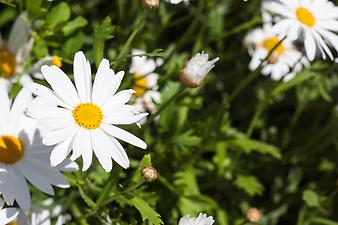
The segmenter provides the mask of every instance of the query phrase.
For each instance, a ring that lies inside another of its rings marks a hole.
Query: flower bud
[[[157,171],[154,167],[150,166],[146,167],[141,171],[142,176],[146,182],[152,182],[156,180],[157,178]]]
[[[260,211],[256,208],[252,207],[254,208],[249,208],[249,209],[246,214],[246,219],[249,221],[247,222],[254,223],[259,223],[260,219],[261,219],[261,215]]]
[[[203,82],[203,81],[206,76],[215,65],[214,65],[219,59],[220,58],[216,58],[212,60],[208,61],[209,56],[203,52],[197,54],[186,63],[186,65],[182,71],[180,75],[181,82],[186,86],[194,88],[200,86]]]
[[[146,7],[150,9],[154,9],[158,7],[160,2],[160,0],[143,0],[143,2],[145,6]]]

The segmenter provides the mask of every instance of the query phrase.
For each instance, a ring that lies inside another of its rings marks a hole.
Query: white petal
[[[110,135],[128,143],[140,148],[145,149],[147,148],[147,144],[139,138],[132,134],[122,129],[115,126],[106,124],[102,124],[101,127],[102,129]]]
[[[313,37],[309,31],[305,31],[305,42],[304,40],[305,48],[307,56],[311,62],[314,59],[316,51],[316,45],[315,41]]]
[[[79,128],[74,125],[70,126],[68,126],[64,128],[56,130],[51,131],[46,134],[43,138],[42,143],[45,145],[49,146],[57,144],[63,141],[69,137],[70,136],[74,135],[74,134],[78,129]]]
[[[69,136],[67,139],[55,146],[52,152],[50,157],[50,161],[52,166],[56,166],[60,164],[63,160],[64,161],[67,156],[71,150],[72,144],[73,136]]]
[[[91,77],[91,69],[90,64],[86,59],[85,54],[81,51],[80,51],[75,54],[73,67],[74,73],[74,77],[75,83],[81,102],[86,103],[91,101],[92,82]]]
[[[96,129],[91,131],[92,143],[92,147],[96,156],[98,159],[100,163],[105,170],[106,172],[110,172],[112,168],[112,162],[111,157],[108,152],[110,152],[112,147],[112,143],[107,134],[106,134],[100,129]]]

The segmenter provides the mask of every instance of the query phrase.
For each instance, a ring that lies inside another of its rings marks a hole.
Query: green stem
[[[270,57],[277,48],[286,38],[286,36],[280,40],[271,50],[268,54],[261,62],[257,68],[253,71],[239,84],[231,95],[230,98],[230,102],[232,102],[241,92],[244,89],[253,81],[260,75],[259,71],[264,62]]]
[[[101,193],[99,197],[96,202],[98,207],[100,207],[102,203],[106,200],[106,198],[110,195],[111,191],[116,184],[117,184],[119,176],[120,168],[114,168],[112,173],[110,175],[108,179],[107,185],[106,183],[104,190]]]
[[[255,126],[262,112],[265,107],[267,102],[266,100],[262,100],[259,104],[254,115],[253,119],[252,119],[248,128],[246,132],[247,136],[249,137],[251,136]]]
[[[76,204],[77,203],[73,203],[70,207],[72,213],[75,218],[76,221],[81,225],[89,225],[86,220],[87,219],[84,219],[83,215],[80,210]]]
[[[161,104],[157,111],[148,118],[146,123],[143,126],[143,128],[148,127],[151,122],[152,121],[172,102],[180,96],[181,96],[182,93],[184,93],[185,88],[186,87],[181,84],[176,93],[171,96],[167,101]]]

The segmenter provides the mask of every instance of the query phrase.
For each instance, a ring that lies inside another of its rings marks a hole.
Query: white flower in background
[[[7,89],[9,89],[12,83],[16,83],[21,75],[20,81],[21,84],[31,81],[31,78],[26,74],[22,75],[20,74],[24,72],[24,63],[30,52],[33,44],[33,40],[30,36],[30,26],[27,17],[26,13],[22,13],[16,20],[11,28],[9,36],[8,41],[2,40],[0,37],[0,82],[4,84]]]
[[[326,57],[326,53],[333,61],[333,56],[328,46],[329,45],[333,46],[338,52],[338,37],[334,32],[338,32],[338,8],[331,2],[327,0],[280,0],[276,1],[269,1],[262,6],[267,10],[282,16],[284,18],[277,23],[273,27],[274,32],[282,35],[283,36],[287,35],[292,40],[299,38],[301,32],[304,39],[304,44],[307,56],[312,61],[315,57],[316,52],[318,48],[324,60]]]
[[[59,205],[54,206],[56,207],[52,207],[53,199],[50,198],[42,202],[41,208],[40,206],[33,209],[29,212],[28,211],[24,212],[23,210],[19,210],[19,214],[15,220],[9,225],[51,225],[52,223],[52,219],[56,220],[55,225],[64,225],[71,221],[71,216],[69,215],[61,215],[62,207]]]
[[[53,195],[54,191],[52,185],[63,188],[69,187],[69,184],[60,171],[69,171],[77,169],[77,164],[65,161],[57,167],[51,167],[48,160],[51,153],[51,148],[47,147],[42,144],[39,132],[36,128],[36,121],[24,115],[24,111],[32,99],[32,94],[26,89],[21,90],[12,104],[5,89],[0,87],[0,103],[1,101],[0,113],[0,191],[6,203],[11,206],[16,201],[21,208],[26,209],[30,207],[30,194],[26,179],[34,186],[41,191],[48,194]]]
[[[0,225],[5,225],[11,222],[16,218],[18,214],[18,210],[14,208],[3,208],[5,202],[4,202],[2,198],[0,198]]]
[[[156,104],[160,103],[161,97],[160,93],[158,90],[158,74],[153,71],[162,63],[160,59],[155,60],[153,59],[149,59],[145,56],[133,56],[132,59],[132,64],[129,72],[133,75],[133,84],[131,89],[135,90],[134,96],[135,100],[134,105],[138,111],[143,112],[148,111],[152,113],[156,110]],[[132,51],[132,55],[138,55],[145,54],[143,50],[134,49]]]
[[[294,77],[297,73],[301,71],[304,65],[308,65],[309,63],[305,57],[295,47],[289,39],[284,39],[274,51],[262,65],[263,67],[261,71],[263,75],[271,75],[271,78],[278,81],[282,79],[285,81],[289,80]],[[248,34],[245,39],[245,43],[247,46],[250,54],[252,58],[249,67],[251,70],[255,70],[268,55],[271,50],[282,40],[273,33],[269,24],[265,24],[263,28],[259,28],[255,29]]]
[[[184,4],[189,4],[190,0],[165,0],[168,2],[172,4],[178,4],[182,2],[186,3]]]
[[[47,55],[34,64],[28,69],[27,74],[29,74],[33,77],[37,79],[43,80],[44,78],[44,77],[41,72],[41,67],[44,65],[54,65],[60,68],[62,67],[62,63],[61,58],[57,55],[52,56],[48,55]]]
[[[187,62],[186,66],[185,66],[180,75],[180,78],[183,84],[190,87],[197,87],[201,85],[203,81],[206,76],[215,65],[214,65],[219,59],[218,57],[212,60],[208,61],[209,57],[206,53],[202,52],[197,54]]]
[[[51,86],[53,90],[38,84],[28,84],[27,86],[37,97],[27,110],[28,115],[39,120],[40,125],[48,129],[46,135],[42,138],[45,145],[56,145],[53,150],[50,159],[52,166],[60,164],[73,149],[71,160],[75,160],[82,155],[83,161],[83,170],[87,170],[92,163],[93,151],[96,156],[103,167],[108,173],[112,168],[112,158],[120,165],[124,168],[129,167],[129,159],[124,149],[117,139],[119,139],[143,149],[147,147],[146,143],[132,134],[116,126],[136,123],[148,115],[147,113],[138,113],[133,106],[126,104],[136,91],[130,89],[117,92],[124,74],[123,71],[116,73],[110,68],[108,60],[103,59],[100,64],[94,82],[93,87],[90,65],[82,51],[75,54],[73,67],[74,71],[75,87],[67,75],[59,68],[55,66],[44,66],[40,69],[46,80]]]
[[[198,217],[196,218],[190,218],[190,215],[185,216],[181,218],[178,224],[179,225],[212,225],[214,222],[214,220],[212,216],[207,217],[207,215],[205,214],[200,213]]]

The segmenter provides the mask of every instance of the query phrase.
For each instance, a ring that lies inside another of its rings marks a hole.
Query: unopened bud
[[[160,0],[143,0],[143,2],[145,6],[146,7],[150,9],[153,9],[158,7],[160,2]]]
[[[209,56],[203,52],[197,54],[187,62],[185,66],[180,75],[181,82],[186,86],[191,87],[196,87],[200,86],[203,82],[206,76],[215,65],[215,64],[219,59],[220,58],[216,58],[214,59],[209,61]]]
[[[246,219],[251,223],[259,223],[260,219],[261,219],[261,215],[260,211],[256,208],[249,208],[249,209],[246,214]]]
[[[141,171],[142,176],[146,182],[152,182],[156,180],[157,178],[157,174],[158,174],[156,169],[154,167],[150,166],[146,167]]]

